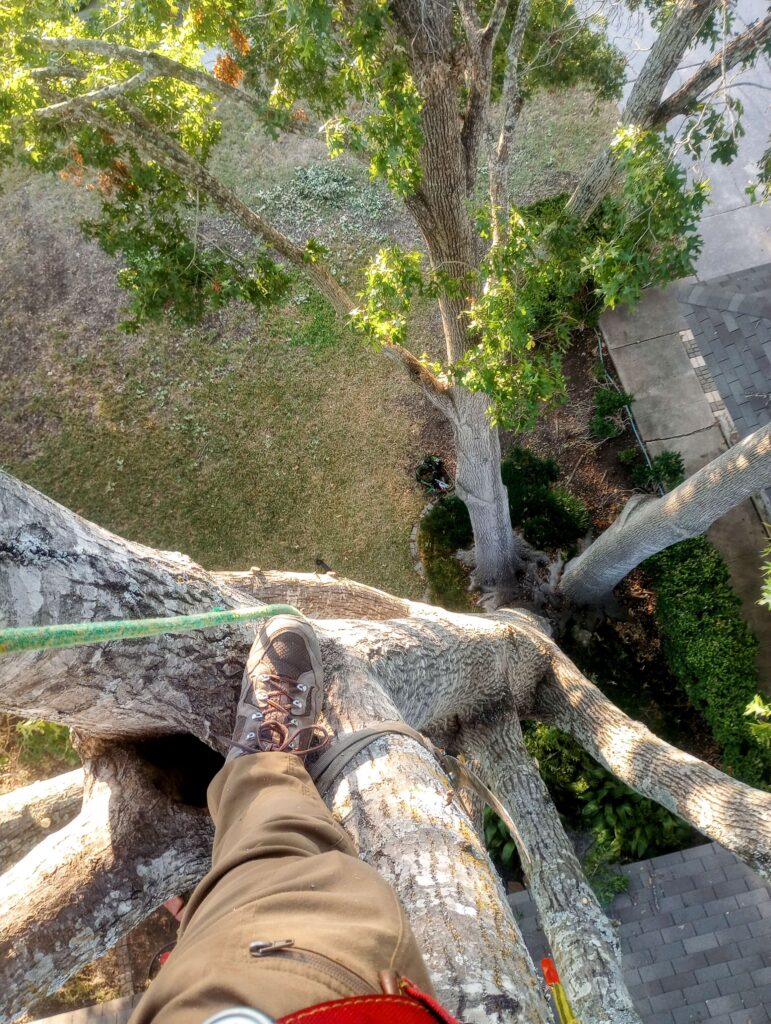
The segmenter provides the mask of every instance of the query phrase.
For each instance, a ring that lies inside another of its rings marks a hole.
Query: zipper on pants
[[[364,978],[323,954],[294,946],[294,939],[270,941],[257,941],[250,944],[250,953],[256,958],[275,956],[313,967],[352,991],[353,996],[375,994],[379,991],[373,988]]]

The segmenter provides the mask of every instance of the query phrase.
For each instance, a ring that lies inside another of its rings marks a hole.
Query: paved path
[[[716,843],[689,849],[622,868],[629,881],[628,892],[617,897],[606,911],[616,926],[624,958],[624,975],[637,1008],[646,1024],[685,1024],[704,1021],[713,1024],[768,1024],[771,1020],[771,891],[755,873]],[[528,891],[509,897],[535,963],[549,953]]]
[[[623,387],[635,396],[633,412],[642,437],[652,456],[667,448],[681,452],[688,476],[727,449],[740,436],[727,406],[735,398],[733,388],[745,388],[744,374],[754,387],[752,363],[740,371],[736,364],[739,345],[720,312],[721,327],[710,318],[710,331],[696,319],[695,306],[681,304],[677,292],[688,285],[682,284],[662,290],[649,289],[632,315],[626,308],[608,312],[600,319],[603,336]],[[770,537],[762,523],[771,521],[771,508],[746,502],[716,522],[707,533],[728,563],[732,586],[742,600],[742,613],[760,642],[758,668],[762,688],[771,694],[771,614],[757,603],[762,587],[761,562]],[[716,331],[709,357],[720,384],[710,375],[705,356],[696,345],[697,334],[704,341],[713,335],[712,326]],[[696,281],[691,281],[689,295],[694,296]],[[760,320],[752,315],[745,326]],[[749,428],[749,420],[742,420],[743,427]]]
[[[696,162],[683,153],[679,159],[693,177],[711,180],[711,201],[702,218],[700,231],[705,243],[696,266],[697,277],[707,279],[766,263],[771,259],[771,204],[764,207],[752,206],[744,190],[753,175],[754,166],[767,147],[771,107],[771,64],[766,56],[761,56],[756,67],[748,72],[737,69],[728,75],[732,95],[741,100],[745,111],[742,121],[746,134],[740,141],[737,158],[730,166]],[[624,98],[628,95],[656,36],[643,6],[633,14],[625,5],[614,0],[578,0],[577,7],[582,14],[599,11],[607,18],[609,39],[627,56],[628,72]],[[751,22],[767,14],[767,0],[737,0],[735,33],[741,32]],[[702,46],[689,51],[671,82],[669,92],[673,91],[692,75],[702,60],[711,54],[709,48]],[[682,120],[670,123],[669,131],[676,134]]]

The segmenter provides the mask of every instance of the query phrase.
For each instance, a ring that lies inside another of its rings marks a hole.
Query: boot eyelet
[[[301,701],[297,700],[293,700],[291,705],[295,708],[301,709],[303,707],[303,703]]]
[[[297,683],[297,689],[301,692],[306,692],[307,688],[306,684]]]
[[[251,720],[256,721],[262,720],[263,716],[262,712],[258,711],[251,714]]]
[[[255,694],[255,698],[259,701],[264,700],[268,697],[265,691],[257,691]]]
[[[252,740],[256,738],[256,733],[252,731],[252,732],[247,733],[246,737],[246,740]]]
[[[289,725],[294,726],[298,726],[298,721],[293,718],[289,720]]]

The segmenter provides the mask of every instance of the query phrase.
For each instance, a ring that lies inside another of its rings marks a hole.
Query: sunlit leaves
[[[670,158],[671,140],[663,140],[654,133],[628,127],[620,130],[612,146],[622,168],[622,186],[619,194],[605,199],[595,217],[598,239],[583,258],[584,269],[593,279],[606,304],[613,306],[620,302],[635,303],[644,287],[681,278],[692,272],[693,263],[701,248],[701,241],[697,233],[699,218],[708,196],[708,182],[696,182],[689,186],[684,169]]]
[[[423,255],[418,252],[405,252],[397,247],[390,247],[379,250],[367,269],[366,286],[361,296],[363,304],[352,312],[352,320],[355,327],[377,345],[393,342],[403,344],[406,339],[407,315],[413,298],[422,292],[427,286],[422,269]]]

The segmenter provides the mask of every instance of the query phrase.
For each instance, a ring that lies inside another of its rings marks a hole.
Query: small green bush
[[[540,771],[558,808],[572,826],[591,830],[605,860],[639,859],[660,854],[683,846],[693,834],[688,826],[659,805],[637,794],[596,762],[571,738],[553,727],[539,724],[529,726],[525,731],[525,742],[530,753],[538,762]]]
[[[431,541],[435,550],[449,553],[468,546],[473,541],[473,535],[470,517],[467,508],[460,498],[454,495],[448,495],[440,498],[421,520],[420,531],[423,538]]]
[[[515,844],[507,827],[503,820],[487,805],[484,809],[484,833],[486,848],[492,859],[508,869],[512,869],[518,861],[518,855]]]
[[[456,558],[450,554],[440,553],[423,559],[426,572],[426,577],[429,587],[431,602],[451,611],[468,611],[471,607],[468,575]]]
[[[683,459],[681,453],[671,450],[665,450],[652,458],[650,466],[643,462],[632,469],[632,480],[636,487],[643,489],[656,489],[660,487],[667,491],[672,490],[684,481],[685,475]]]
[[[740,601],[730,586],[727,565],[707,538],[699,537],[683,541],[648,559],[643,565],[652,578],[657,598],[656,616],[669,666],[691,701],[702,713],[722,750],[723,768],[754,787],[768,785],[771,780],[771,751],[759,744],[744,713],[759,687],[756,659],[757,642],[740,613]]]
[[[71,745],[69,729],[65,726],[41,720],[28,720],[16,724],[16,733],[19,740],[19,753],[21,761],[26,764],[37,764],[52,758],[73,766],[80,764],[79,757]]]
[[[470,517],[464,503],[456,495],[448,495],[440,498],[421,520],[418,538],[420,556],[425,569],[432,602],[451,610],[468,610],[470,606],[468,577],[463,567],[454,556],[454,552],[469,545],[473,539]]]
[[[595,392],[594,401],[594,411],[589,423],[590,432],[599,438],[610,438],[620,436],[625,428],[619,418],[625,407],[631,405],[635,398],[631,394],[618,390],[611,386],[602,386]]]
[[[620,872],[614,864],[615,860],[612,849],[602,844],[599,840],[595,841],[585,857],[582,866],[586,877],[595,893],[601,906],[606,907],[612,902],[615,896],[627,891],[629,884],[629,878]]]
[[[590,523],[589,513],[582,501],[563,488],[553,486],[560,475],[555,460],[540,458],[527,449],[516,446],[507,452],[501,467],[502,478],[508,492],[512,525],[521,531],[527,542],[538,548],[561,548],[570,550],[586,532]]]

